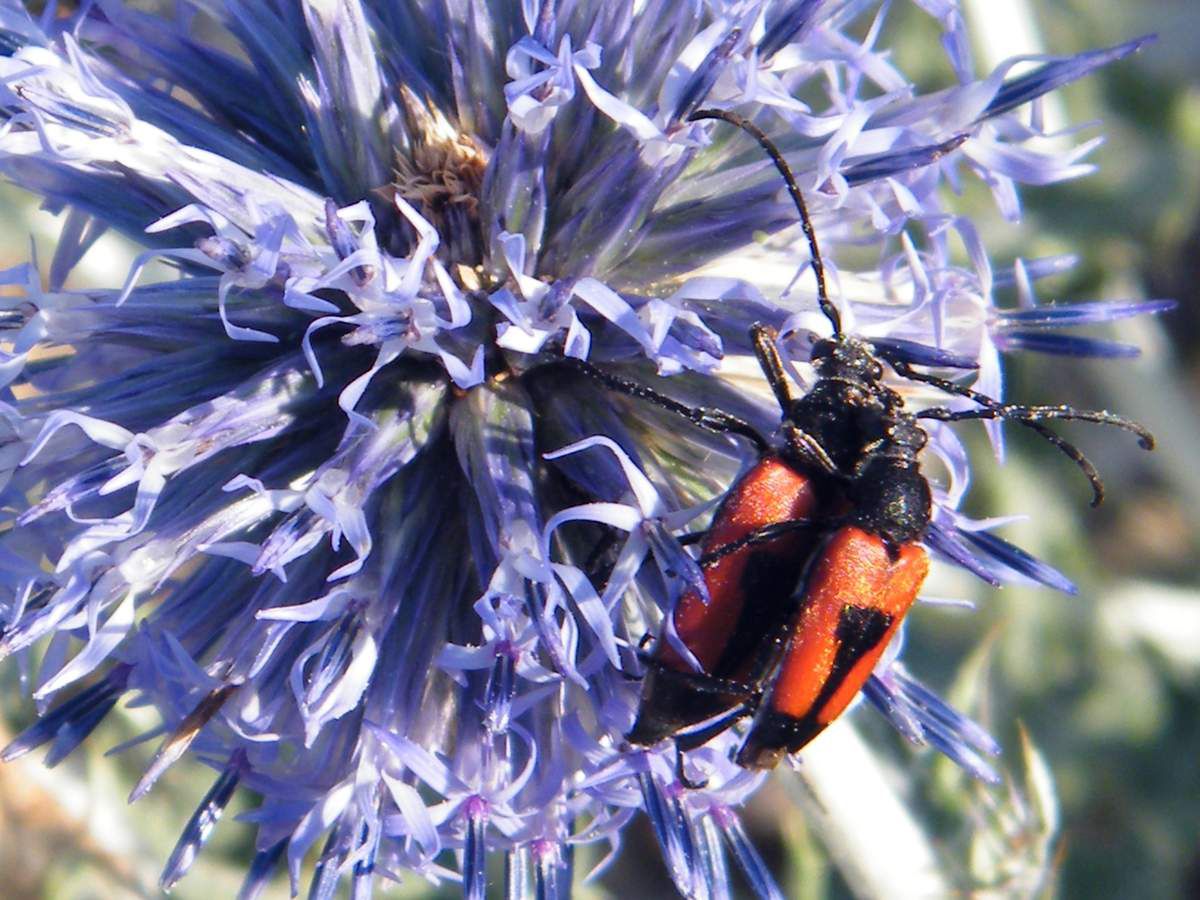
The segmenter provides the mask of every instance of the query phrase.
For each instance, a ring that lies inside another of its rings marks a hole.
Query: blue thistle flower
[[[691,756],[709,786],[684,790],[670,748],[633,748],[621,739],[634,718],[638,642],[688,586],[705,587],[694,558],[677,540],[746,463],[738,446],[655,407],[612,394],[557,361],[589,359],[679,398],[731,411],[770,433],[778,416],[745,387],[751,322],[776,326],[801,370],[812,338],[826,333],[788,198],[769,163],[733,131],[688,119],[701,106],[742,109],[775,136],[811,203],[848,331],[903,349],[915,363],[977,367],[976,387],[1000,396],[1000,353],[1013,350],[1121,357],[1124,347],[1055,330],[1163,309],[1153,302],[1036,307],[1028,285],[1063,261],[1033,261],[996,275],[972,224],[945,207],[943,186],[978,176],[1013,217],[1019,183],[1043,184],[1084,174],[1093,140],[1068,153],[1038,149],[1039,119],[1022,111],[1044,93],[1138,49],[1142,41],[975,79],[962,20],[951,4],[937,5],[955,85],[921,96],[879,46],[886,2],[507,3],[251,1],[178,6],[169,18],[110,1],[35,20],[16,2],[0,8],[0,172],[66,215],[46,284],[32,264],[4,272],[3,443],[0,465],[9,525],[0,536],[0,656],[39,657],[32,692],[45,715],[2,752],[7,761],[48,743],[50,765],[69,754],[122,698],[137,697],[161,711],[163,739],[133,799],[187,752],[218,771],[161,875],[165,888],[182,879],[239,787],[258,792],[257,849],[242,895],[253,898],[282,860],[297,890],[305,853],[322,844],[311,896],[330,897],[344,878],[364,897],[375,877],[410,870],[482,898],[488,854],[506,854],[510,896],[568,892],[576,843],[618,841],[637,808],[648,813],[674,883],[688,896],[726,895],[728,852],[760,895],[780,896],[736,814],[764,779],[733,764],[728,733]],[[934,428],[932,451],[948,463],[930,547],[992,582],[1024,578],[1066,590],[1070,582],[955,512],[969,476],[966,453],[948,428]],[[913,742],[928,742],[985,780],[996,742],[910,677],[891,656],[864,693]],[[145,246],[122,285],[66,290],[66,277],[109,227]],[[612,575],[601,581],[589,559],[614,535]],[[1020,308],[997,308],[993,292],[1006,283],[1021,286]],[[151,261],[174,266],[177,278],[145,281]],[[874,262],[835,266],[839,244]]]

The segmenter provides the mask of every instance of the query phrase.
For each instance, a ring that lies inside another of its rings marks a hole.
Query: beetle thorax
[[[922,540],[928,528],[932,513],[931,491],[915,459],[889,453],[889,448],[865,457],[852,485],[850,496],[853,505],[855,523],[869,532],[879,535],[891,546]]]
[[[869,390],[873,390],[883,376],[883,368],[869,343],[851,336],[843,336],[836,338],[819,340],[814,344],[811,354],[811,360],[819,378],[844,380],[859,383]]]

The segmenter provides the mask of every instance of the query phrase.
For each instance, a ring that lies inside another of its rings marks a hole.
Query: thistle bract
[[[1034,58],[976,77],[961,17],[952,3],[919,2],[944,30],[945,89],[921,95],[880,46],[886,2],[456,2],[452,0],[175,3],[163,16],[110,0],[37,20],[11,0],[0,9],[0,172],[66,215],[46,278],[31,264],[4,272],[1,471],[9,520],[1,538],[0,655],[36,658],[31,689],[44,717],[3,752],[7,760],[47,743],[51,763],[71,752],[122,698],[151,702],[162,714],[161,743],[133,798],[188,752],[219,772],[161,876],[166,887],[183,877],[239,786],[258,792],[257,849],[244,892],[252,897],[282,861],[298,888],[303,856],[320,845],[312,896],[409,870],[483,897],[487,856],[506,854],[510,896],[568,892],[575,844],[617,841],[639,808],[649,814],[673,880],[686,895],[724,895],[727,852],[760,894],[778,894],[736,816],[763,778],[731,763],[732,732],[691,756],[708,787],[683,790],[671,746],[635,749],[622,739],[635,716],[640,641],[702,575],[678,536],[701,526],[750,451],[653,405],[615,394],[560,361],[572,356],[692,402],[731,411],[771,434],[779,412],[746,386],[752,322],[775,326],[801,380],[812,338],[828,333],[794,211],[769,160],[729,126],[688,121],[700,106],[739,110],[776,139],[809,199],[847,331],[902,348],[916,365],[975,365],[977,389],[999,396],[1001,353],[1011,350],[1121,356],[1128,348],[1055,330],[1157,309],[1153,303],[1036,307],[1030,285],[1065,262],[1035,259],[995,272],[972,224],[945,206],[945,186],[982,178],[1007,216],[1018,215],[1017,188],[1082,175],[1093,140],[1067,152],[1040,143],[1039,96],[1139,47],[1137,42],[1072,58]],[[944,461],[931,548],[993,582],[1026,579],[1069,590],[1070,582],[955,512],[969,480],[966,454],[948,427],[936,428],[930,453]],[[985,780],[997,745],[887,658],[864,692],[911,740],[930,743]],[[66,277],[109,227],[145,246],[123,284],[66,290]],[[1021,307],[996,309],[994,290],[1018,285]],[[839,246],[851,244],[859,264],[838,266]],[[152,261],[177,270],[156,282]]]

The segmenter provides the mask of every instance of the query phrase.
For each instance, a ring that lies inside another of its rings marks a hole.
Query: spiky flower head
[[[946,87],[920,94],[880,44],[888,3],[807,0],[682,2],[375,0],[176,2],[160,15],[106,0],[36,20],[9,0],[0,9],[0,171],[66,215],[46,281],[32,264],[5,273],[3,383],[5,512],[0,652],[33,662],[32,693],[45,717],[4,751],[10,759],[49,741],[51,763],[72,751],[123,697],[153,703],[163,717],[161,745],[134,798],[187,751],[219,771],[162,875],[166,886],[183,876],[238,786],[258,792],[257,850],[244,892],[252,897],[283,858],[296,886],[306,852],[322,844],[312,895],[330,897],[341,878],[365,897],[375,876],[413,871],[483,897],[487,854],[506,854],[511,896],[569,891],[574,844],[617,840],[639,808],[649,813],[675,885],[690,896],[727,891],[721,836],[759,893],[776,891],[736,816],[763,779],[732,764],[730,732],[692,756],[708,787],[683,790],[670,746],[633,748],[624,740],[637,704],[638,645],[689,584],[703,586],[695,560],[678,542],[748,460],[748,448],[600,385],[563,361],[581,358],[680,399],[732,411],[770,434],[780,414],[751,387],[750,324],[774,325],[801,380],[811,338],[827,333],[794,210],[772,165],[743,134],[688,117],[701,106],[740,110],[779,143],[812,208],[847,331],[905,348],[916,364],[977,363],[979,389],[1000,394],[999,354],[1012,349],[1120,355],[1118,345],[1063,336],[1052,329],[1154,309],[1135,304],[1037,308],[1028,285],[1063,262],[1041,259],[994,272],[973,226],[945,204],[945,186],[982,178],[1007,216],[1018,215],[1016,186],[1082,175],[1093,140],[1068,151],[1042,141],[1037,97],[1137,48],[1136,44],[977,75],[954,3],[919,2],[942,28]],[[945,461],[930,546],[986,578],[1070,584],[954,511],[967,485],[966,453],[948,428],[937,428],[929,453]],[[996,744],[887,659],[864,692],[913,741],[930,742],[985,779]],[[66,277],[109,227],[145,245],[123,285],[66,290]],[[1023,306],[997,310],[993,291],[1016,282]]]

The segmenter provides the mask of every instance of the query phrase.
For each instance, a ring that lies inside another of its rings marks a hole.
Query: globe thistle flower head
[[[2,752],[8,760],[48,743],[50,765],[67,756],[124,697],[152,704],[162,715],[158,747],[133,800],[188,752],[218,772],[165,866],[164,887],[184,876],[239,787],[258,793],[257,852],[242,893],[254,897],[282,861],[298,891],[306,853],[321,846],[310,893],[324,898],[348,878],[357,897],[406,870],[484,896],[489,855],[505,855],[510,895],[568,893],[576,844],[619,841],[638,809],[648,814],[673,883],[689,897],[727,894],[731,859],[760,895],[780,896],[736,813],[765,778],[732,762],[732,730],[687,756],[705,787],[683,785],[672,745],[631,746],[642,634],[658,631],[688,658],[669,615],[684,591],[707,592],[703,571],[679,536],[705,523],[721,493],[753,459],[746,447],[669,409],[609,390],[569,360],[587,361],[690,406],[726,411],[770,435],[780,414],[746,386],[753,322],[776,327],[792,375],[810,385],[812,341],[829,334],[793,205],[770,160],[732,127],[690,118],[700,108],[736,109],[772,135],[811,206],[843,327],[915,365],[974,370],[977,390],[1001,396],[1000,355],[1013,350],[1121,357],[1129,348],[1062,329],[1162,310],[1162,303],[1035,304],[1032,283],[1063,268],[1064,259],[1021,261],[995,272],[973,224],[946,207],[944,187],[980,177],[1007,216],[1018,215],[1017,187],[1083,175],[1094,140],[1067,152],[1047,147],[1036,105],[1042,94],[1138,49],[1140,42],[975,77],[962,18],[952,4],[919,4],[940,22],[950,87],[920,95],[883,47],[886,2],[606,3],[254,2],[176,5],[170,17],[109,1],[36,21],[17,3],[1,9],[2,174],[66,213],[46,282],[33,264],[6,271],[2,476],[10,526],[4,533],[0,654],[23,659],[42,718]],[[970,481],[967,454],[949,426],[935,426],[927,454],[943,463],[929,547],[991,582],[1022,580],[1070,590],[1069,581],[956,511]],[[906,673],[895,642],[863,693],[913,743],[929,743],[981,779],[994,780],[995,741]],[[109,227],[144,246],[121,285],[66,289],[67,277]],[[839,247],[853,245],[869,263],[839,264]],[[997,307],[996,290],[1012,287],[1019,305]]]

